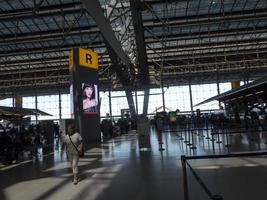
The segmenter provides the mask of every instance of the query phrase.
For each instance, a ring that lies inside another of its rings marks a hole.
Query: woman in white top
[[[81,136],[77,131],[76,133],[74,124],[70,124],[68,127],[67,131],[67,135],[64,136],[62,141],[61,152],[61,156],[62,156],[66,146],[67,146],[67,151],[68,159],[71,165],[74,178],[73,177],[73,182],[75,185],[77,184],[79,180],[78,175],[78,170],[79,154],[76,148],[78,147],[79,145],[83,145]],[[74,144],[76,147],[75,149]]]

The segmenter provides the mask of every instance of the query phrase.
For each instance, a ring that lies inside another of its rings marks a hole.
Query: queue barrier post
[[[187,177],[186,164],[186,160],[185,156],[181,156],[182,167],[183,173],[183,182],[184,196],[184,200],[189,200],[188,184]]]

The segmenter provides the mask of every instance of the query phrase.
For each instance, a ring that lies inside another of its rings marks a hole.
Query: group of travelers
[[[42,133],[38,124],[36,125],[30,125],[27,129],[23,126],[22,126],[18,128],[9,128],[11,129],[6,128],[1,125],[0,126],[0,162],[5,165],[9,165],[13,163],[15,160],[16,164],[24,159],[24,152],[28,153],[27,157],[31,158],[37,155],[38,153],[38,147],[44,145],[46,142],[46,136]]]
[[[124,134],[129,133],[127,132],[133,129],[136,129],[136,121],[133,119],[129,117],[129,115],[124,116],[126,117],[122,117],[116,121],[111,119],[109,116],[109,114],[108,113],[106,118],[102,120],[101,125],[101,129],[103,136],[104,139],[108,139],[111,138]]]

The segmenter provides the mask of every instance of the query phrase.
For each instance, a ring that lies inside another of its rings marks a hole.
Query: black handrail
[[[223,158],[242,157],[261,156],[265,156],[267,155],[267,151],[262,151],[258,152],[251,152],[239,153],[235,153],[216,155],[194,156],[188,156],[182,155],[181,158],[182,168],[183,172],[183,176],[184,196],[184,200],[189,200],[189,196],[188,183],[187,178],[186,165],[189,167],[190,171],[202,188],[211,200],[223,200],[223,198],[221,195],[213,194],[205,184],[198,174],[196,172],[188,162],[188,160],[205,159],[212,159]]]

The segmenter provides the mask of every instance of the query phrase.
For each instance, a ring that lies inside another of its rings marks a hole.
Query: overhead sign
[[[69,55],[69,69],[71,72],[71,70],[73,66],[73,50],[70,50]]]
[[[22,108],[22,101],[23,101],[21,96],[16,96],[15,99],[15,107]]]
[[[231,85],[232,89],[236,89],[236,88],[240,87],[240,81],[231,81]]]
[[[88,50],[80,48],[79,49],[79,65],[82,66],[94,69],[98,69],[99,64],[98,63],[98,54],[95,52]]]

